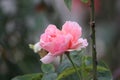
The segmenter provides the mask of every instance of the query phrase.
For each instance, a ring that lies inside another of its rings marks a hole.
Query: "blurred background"
[[[89,18],[90,20],[89,11],[89,3],[86,4],[81,2],[80,0],[72,0],[72,4],[71,13],[65,5],[64,0],[0,0],[0,80],[12,80],[10,79],[16,76],[25,74],[30,73],[34,73],[41,72],[41,71],[40,67],[41,63],[39,60],[39,56],[32,51],[29,47],[28,44],[32,43],[33,44],[39,41],[39,36],[40,38],[41,33],[43,33],[48,24],[55,24],[59,29],[65,22],[66,21],[75,21],[79,23],[83,29],[83,37],[87,38],[90,42],[90,37]],[[98,55],[98,59],[100,60],[104,60],[109,67],[115,80],[120,80],[120,32],[119,34],[120,28],[120,0],[95,0],[96,31],[97,49]],[[90,45],[89,45],[86,53],[87,55],[91,55]]]

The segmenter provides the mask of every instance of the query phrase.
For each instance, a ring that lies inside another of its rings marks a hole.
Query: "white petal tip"
[[[39,42],[35,44],[34,47],[34,52],[36,53],[40,51],[41,49],[40,43]]]

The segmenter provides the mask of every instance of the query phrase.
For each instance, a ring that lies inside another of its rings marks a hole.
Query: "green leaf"
[[[64,0],[65,3],[68,9],[71,10],[72,2],[72,0]]]
[[[43,76],[43,74],[41,73],[36,73],[32,74],[28,74],[20,76],[18,76],[12,79],[13,80],[41,80]]]
[[[110,71],[106,71],[102,72],[98,72],[98,80],[113,80],[112,75]]]
[[[92,80],[93,73],[92,62],[92,58],[88,56],[83,56],[85,57],[81,59],[84,60],[80,66],[77,66],[77,70],[81,72],[83,77],[85,78],[82,80]],[[112,77],[111,72],[104,62],[103,61],[99,61],[98,64],[97,69],[98,77],[97,75],[98,79],[99,80],[112,80]],[[68,67],[61,70],[60,71],[59,76],[58,74],[57,80],[71,80],[69,79],[74,80],[78,80],[74,78],[77,77],[76,73],[73,67],[68,66]],[[61,68],[64,67],[63,65]]]
[[[98,77],[97,75],[98,79],[99,80],[112,80],[112,75],[110,70],[108,66],[102,61],[98,61],[97,70]],[[87,67],[84,69],[86,69],[85,73],[87,70],[87,74],[89,72],[90,75],[87,77],[91,76],[89,79],[92,79],[92,58],[93,57],[85,56],[85,63]]]
[[[43,64],[42,63],[41,68],[44,73],[55,72],[55,69],[53,65],[51,64]]]
[[[73,67],[69,68],[68,68],[61,73],[59,75],[57,79],[57,80],[61,80],[61,79],[66,77],[70,75],[75,73],[75,71]],[[84,74],[92,73],[92,66],[87,66],[86,66],[84,71],[83,69],[84,73]],[[98,72],[103,72],[108,71],[110,70],[106,68],[101,66],[98,66],[97,69]],[[82,68],[80,67],[76,68],[80,71]],[[66,74],[66,72],[67,72],[67,73]],[[83,73],[83,72],[82,71],[82,73]],[[85,72],[86,72],[87,73],[85,73]]]
[[[109,71],[109,69],[102,66],[97,66],[97,71],[100,72]],[[88,66],[85,68],[87,72],[88,71],[92,71],[92,65],[91,65],[89,66]]]
[[[74,73],[75,73],[75,69],[72,67],[70,68],[68,68],[58,75],[57,80],[60,80]],[[78,70],[79,70],[79,69],[78,68]]]
[[[63,59],[61,64],[58,66],[56,71],[59,73],[60,73],[66,69],[72,66],[69,60],[68,62],[68,59]],[[66,64],[67,64],[67,65],[66,66]]]
[[[43,80],[56,80],[57,76],[57,74],[55,73],[48,73],[44,75],[42,79]]]
[[[83,1],[81,2],[88,3],[89,0],[80,0]]]

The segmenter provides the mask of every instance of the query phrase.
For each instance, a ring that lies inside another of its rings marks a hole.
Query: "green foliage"
[[[41,68],[44,73],[41,73],[29,74],[21,76],[18,76],[12,79],[13,80],[56,80],[57,76],[57,73],[54,73],[55,70],[53,65],[51,64],[42,64]]]
[[[55,73],[55,69],[53,65],[51,64],[42,64],[41,66],[42,72],[43,70],[44,75],[42,79],[43,80],[56,80],[57,76],[57,73]]]
[[[42,80],[43,74],[41,73],[36,73],[34,74],[29,74],[21,76],[18,76],[12,79],[13,80]]]
[[[57,69],[56,67],[56,71],[53,65],[51,64],[43,64],[42,63],[41,68],[43,72],[43,74],[35,74],[20,76],[16,77],[13,79],[12,80],[37,80],[39,77],[39,80],[78,80],[78,77],[75,70],[71,65],[71,64],[65,56],[64,55],[64,60],[63,58],[62,62],[58,67]],[[83,55],[82,52],[72,52],[71,55],[72,58],[75,63],[77,59],[80,64],[76,64],[77,68],[77,69],[81,75],[83,80],[92,80],[93,73],[92,62],[92,58],[88,56]],[[112,80],[112,76],[110,71],[109,69],[104,62],[100,61],[98,61],[97,71],[98,75],[97,74],[98,80]]]
[[[72,67],[70,68],[68,68],[58,75],[57,80],[61,80],[61,79],[66,77],[74,73],[75,73],[75,69]],[[80,70],[80,68],[77,69]]]
[[[77,62],[76,66],[77,64],[77,69],[81,74],[81,75],[83,78],[83,80],[91,80],[93,75],[92,60],[92,58],[88,56],[84,56],[81,52],[74,52],[70,54],[72,55],[71,56],[73,60],[75,63]],[[78,80],[77,76],[78,77],[73,67],[70,66],[70,64],[71,63],[67,63],[67,61],[66,62],[62,62],[62,64],[59,64],[63,66],[59,66],[58,70],[59,74],[58,75],[57,80]],[[98,80],[112,80],[112,76],[110,71],[108,67],[107,68],[106,64],[103,63],[105,62],[99,61],[98,64],[97,68],[98,76]],[[69,65],[69,66],[66,66],[66,64]]]
[[[110,75],[111,77],[111,74],[108,68],[102,67],[103,66],[99,66],[97,67],[98,75],[98,79],[100,80],[104,79],[103,78],[107,80],[110,80],[111,79]],[[69,68],[65,70],[58,75],[57,80],[61,80],[67,77],[70,77],[72,74],[75,74],[75,71],[73,67]],[[84,76],[85,80],[86,80],[87,77],[87,80],[89,80],[89,77],[91,80],[92,74],[92,66],[86,66],[83,71],[82,74],[85,74],[81,76]],[[76,69],[80,72],[82,68],[81,66]],[[106,74],[107,74],[107,75],[106,76]],[[75,76],[76,75],[74,75],[74,76]],[[107,76],[107,79],[106,78]],[[101,78],[102,78],[103,79],[101,79]]]
[[[57,76],[57,74],[55,73],[47,73],[46,75],[45,73],[42,79],[43,80],[56,80]]]
[[[98,61],[97,69],[98,79],[99,80],[112,80],[112,75],[110,70],[108,66],[102,61]],[[89,72],[89,76],[91,76],[90,80],[92,77],[92,68],[93,70],[92,65],[92,57],[86,56],[85,55],[85,59],[84,57],[86,67],[84,69],[86,73],[86,70],[88,74]],[[85,77],[85,76],[84,75],[84,77]],[[89,80],[89,79],[88,78],[88,80]]]
[[[80,0],[83,1],[81,2],[88,3],[89,0]]]
[[[43,64],[42,63],[41,68],[44,73],[48,73],[55,72],[55,68],[54,67],[52,64]]]
[[[64,0],[65,3],[68,9],[71,10],[72,2],[72,0]]]
[[[97,66],[97,70],[100,72],[107,71],[109,71],[109,69],[101,66]],[[87,66],[86,69],[86,71],[90,71],[88,72],[92,71],[92,64],[91,66]]]

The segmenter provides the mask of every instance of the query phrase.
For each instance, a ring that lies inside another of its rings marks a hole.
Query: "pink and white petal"
[[[44,34],[41,35],[40,42],[40,46],[44,49],[49,52],[52,52],[53,54],[54,46],[54,41],[50,41],[49,39],[49,35],[48,35],[44,33]]]
[[[41,39],[40,42],[40,46],[44,49],[49,52],[51,52],[51,54],[55,56],[59,56],[60,55],[64,53],[62,52],[64,52],[69,48],[71,37],[71,35],[57,35],[55,39],[54,37],[54,40],[50,42],[46,42]]]
[[[53,62],[55,60],[56,56],[54,56],[50,53],[47,54],[47,55],[40,59],[40,61],[44,63],[44,64],[48,64]]]
[[[76,22],[68,21],[66,21],[64,25],[62,27],[62,32],[71,34],[73,37],[73,41],[75,41],[79,39],[81,37],[82,33],[82,29],[80,25]]]
[[[71,52],[72,51],[77,50],[75,49],[68,49],[67,51]]]
[[[69,48],[71,37],[71,35],[59,35],[58,38],[55,39],[54,44],[55,42],[54,49],[54,53],[56,54],[52,54],[58,56],[62,54],[66,51],[67,51],[68,47]]]
[[[80,38],[78,41],[78,43],[76,49],[77,50],[81,50],[82,48],[86,48],[88,45],[87,39]]]
[[[46,28],[45,33],[49,34],[50,35],[55,35],[56,33],[60,33],[60,30],[58,29],[57,28],[55,25],[50,24],[49,26],[48,24],[47,30]]]
[[[80,38],[78,41],[81,43],[81,47],[84,48],[86,48],[88,45],[87,39]]]
[[[55,25],[51,24],[49,24],[45,31],[46,32],[52,32],[52,30],[56,30],[57,29]]]

